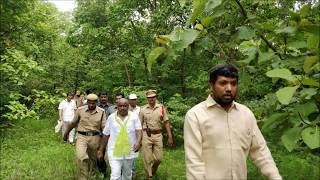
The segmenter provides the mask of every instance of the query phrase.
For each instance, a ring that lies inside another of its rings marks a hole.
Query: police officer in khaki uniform
[[[162,138],[163,140],[162,131],[162,124],[165,124],[166,129],[168,136],[168,145],[173,147],[173,139],[171,130],[169,120],[164,109],[161,105],[156,103],[156,90],[147,90],[146,95],[148,100],[148,104],[147,104],[141,108],[139,115],[142,124],[143,132],[142,144],[143,148],[143,157],[145,174],[148,179],[152,179],[156,172],[158,167],[161,162],[163,155],[163,145]]]
[[[89,171],[97,164],[97,150],[99,146],[100,140],[99,132],[105,127],[106,121],[106,114],[103,109],[96,106],[98,96],[94,94],[89,94],[87,97],[87,105],[79,108],[78,109],[73,120],[67,129],[64,135],[64,140],[66,140],[71,129],[77,126],[78,134],[77,133],[76,151],[76,155],[80,171],[79,179],[87,179],[89,175]]]

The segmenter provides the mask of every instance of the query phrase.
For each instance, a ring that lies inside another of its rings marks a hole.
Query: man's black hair
[[[85,91],[87,95],[92,93],[92,90],[89,89]]]
[[[99,96],[104,96],[102,95],[107,96],[108,96],[108,93],[105,91],[103,91],[99,93]]]
[[[209,82],[214,84],[216,81],[217,80],[218,76],[222,76],[227,77],[236,78],[236,79],[238,83],[238,77],[239,79],[237,68],[234,64],[221,64],[217,65],[210,70],[209,71]]]
[[[117,96],[122,96],[122,98],[126,98],[125,97],[124,93],[120,92],[115,94]]]
[[[74,96],[74,93],[73,92],[69,92],[68,91],[67,96]]]

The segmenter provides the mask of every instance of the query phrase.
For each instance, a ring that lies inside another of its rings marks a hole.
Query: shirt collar
[[[154,107],[154,109],[160,107],[160,106],[161,105],[156,103]],[[147,108],[151,108],[152,107],[148,104],[147,103]]]
[[[217,106],[215,107],[220,107],[222,108],[220,104],[219,104],[213,99],[211,95],[209,95],[205,102],[206,102],[206,104],[207,108]],[[234,101],[233,100],[232,105],[230,109],[234,108],[235,109],[237,110],[237,105],[235,104],[238,104]]]
[[[108,101],[106,104],[102,104],[100,101],[98,105],[100,108],[101,106],[104,107],[110,107],[111,105]]]
[[[85,106],[84,109],[87,113],[89,111],[88,106]],[[96,106],[95,111],[91,114],[96,113],[98,112],[98,108],[97,107],[99,106]]]

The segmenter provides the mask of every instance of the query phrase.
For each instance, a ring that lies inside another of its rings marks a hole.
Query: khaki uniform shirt
[[[89,106],[83,106],[79,108],[78,109],[72,122],[78,124],[78,128],[77,126],[78,131],[85,131],[83,132],[94,131],[99,132],[105,127],[106,121],[106,114],[103,109],[97,106],[95,110],[91,113],[89,112],[88,107]]]
[[[187,179],[203,180],[204,179],[212,180],[231,179],[247,179],[247,174],[246,159],[249,154],[257,167],[261,170],[262,174],[270,179],[281,179],[280,175],[273,159],[264,139],[258,127],[253,113],[244,105],[234,102],[228,113],[209,96],[206,101],[204,101],[195,106],[187,112],[184,125],[184,139]]]
[[[154,108],[152,108],[147,104],[141,108],[139,115],[143,129],[147,128],[147,124],[149,128],[153,130],[162,129],[162,124],[165,122],[169,121],[169,120],[165,111],[164,112],[162,116],[162,108],[161,104],[156,104]]]

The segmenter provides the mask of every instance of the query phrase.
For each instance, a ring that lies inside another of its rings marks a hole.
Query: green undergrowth
[[[15,127],[1,129],[0,179],[77,179],[77,168],[75,156],[75,147],[69,144],[65,144],[61,142],[60,134],[55,134],[53,128],[55,124],[55,120],[47,119],[42,119],[38,120],[28,120],[17,122]],[[320,169],[319,171],[320,158],[307,152],[293,152],[289,153],[283,148],[273,144],[269,145],[280,172],[284,179],[319,179]],[[176,147],[171,149],[165,147],[164,158],[158,170],[156,179],[171,180],[185,179],[185,171],[184,152],[182,144]],[[254,180],[259,179],[265,179],[251,161],[248,161],[248,179]],[[141,154],[136,163],[137,175],[137,179],[143,179],[144,175],[142,158]],[[101,175],[95,175],[89,179],[103,179]],[[108,166],[108,173],[110,173],[110,169]]]

